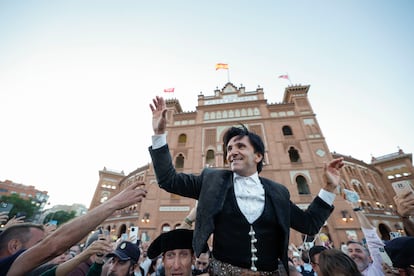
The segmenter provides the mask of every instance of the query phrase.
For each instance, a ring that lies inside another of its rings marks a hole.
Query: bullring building
[[[408,181],[414,183],[412,155],[399,151],[385,156],[375,157],[369,165],[351,157],[349,153],[333,153],[328,147],[308,97],[310,86],[293,85],[286,88],[281,103],[267,103],[262,87],[252,91],[246,91],[245,87],[237,87],[229,82],[221,89],[216,89],[213,95],[198,95],[198,103],[194,111],[189,112],[183,111],[178,99],[167,99],[167,140],[176,169],[180,172],[199,174],[205,167],[228,169],[223,150],[222,137],[226,128],[242,123],[263,138],[265,145],[264,167],[260,175],[283,184],[289,189],[292,201],[301,208],[306,208],[322,187],[322,178],[324,162],[329,162],[332,158],[343,156],[345,161],[341,186],[335,201],[335,209],[321,230],[323,241],[330,242],[337,248],[351,238],[361,240],[363,236],[357,218],[349,204],[342,197],[344,188],[357,191],[360,196],[360,204],[369,220],[376,228],[383,239],[389,239],[389,232],[404,234],[401,221],[395,211],[392,198],[395,194],[391,186],[392,181]],[[103,225],[115,238],[128,231],[130,226],[138,226],[140,238],[145,241],[150,241],[161,233],[176,228],[195,204],[194,200],[166,192],[158,187],[151,164],[145,164],[129,174],[104,169],[99,172],[99,181],[90,208],[94,207],[120,191],[135,181],[144,180],[148,193],[146,199],[142,202],[119,211],[105,221]],[[307,237],[291,229],[291,242],[298,246],[305,241],[312,241],[314,237]]]

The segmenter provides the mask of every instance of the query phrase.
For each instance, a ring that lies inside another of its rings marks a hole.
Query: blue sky
[[[186,111],[195,110],[198,94],[211,95],[216,87],[222,88],[227,81],[226,70],[214,71],[217,62],[229,63],[231,80],[236,86],[244,85],[248,92],[262,86],[269,102],[281,102],[287,81],[276,77],[287,72],[293,84],[310,85],[309,97],[330,150],[369,162],[371,157],[396,152],[399,145],[405,152],[414,152],[414,131],[412,126],[414,97],[410,83],[414,69],[413,1],[406,0],[390,1],[377,0],[355,1],[140,1],[0,1],[0,180],[8,179],[49,191],[51,204],[90,203],[98,178],[98,171],[104,167],[129,172],[149,162],[148,147],[151,133],[149,104],[154,95],[163,95],[163,88],[175,87],[174,97],[178,98]]]

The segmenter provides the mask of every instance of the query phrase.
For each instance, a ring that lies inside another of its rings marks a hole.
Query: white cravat
[[[264,209],[265,200],[265,196],[264,189],[259,179],[257,171],[256,173],[248,177],[241,176],[234,173],[234,190],[238,206],[241,211],[249,223],[252,224],[262,213]]]

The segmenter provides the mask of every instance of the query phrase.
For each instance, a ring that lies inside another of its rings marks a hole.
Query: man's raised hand
[[[163,97],[155,96],[157,97],[153,99],[153,104],[150,104],[150,108],[152,112],[153,116],[152,118],[152,122],[154,133],[155,134],[161,134],[165,133],[166,125],[166,116],[167,110],[165,101]]]

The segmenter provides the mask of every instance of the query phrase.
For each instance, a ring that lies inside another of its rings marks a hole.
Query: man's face
[[[298,257],[294,257],[293,256],[292,261],[295,267],[300,266],[301,265],[300,261]]]
[[[312,267],[315,272],[317,272],[318,275],[322,275],[321,274],[319,266],[319,259],[320,253],[313,255],[313,261],[311,263]]]
[[[261,154],[253,152],[255,151],[249,140],[248,136],[244,136],[241,138],[237,136],[231,138],[227,145],[227,161],[229,162],[232,171],[242,176],[249,176],[257,172],[257,164],[262,160],[263,156]]]
[[[22,245],[23,249],[27,249],[33,246],[39,242],[44,238],[44,231],[38,228],[32,227],[30,230],[31,236],[29,240]]]
[[[348,252],[348,256],[349,256],[353,259],[357,266],[359,271],[361,272],[367,268],[371,260],[365,248],[359,244],[355,243],[350,243],[347,248]]]
[[[209,254],[207,253],[201,253],[199,257],[197,259],[196,257],[195,268],[199,270],[203,270],[207,268],[209,264]]]
[[[131,260],[123,261],[118,258],[118,257],[115,256],[110,259],[109,263],[109,267],[107,275],[110,276],[124,276],[131,275],[135,268],[135,265],[132,265]]]
[[[191,266],[194,260],[192,252],[190,249],[176,249],[165,252],[163,258],[163,262],[165,270],[165,275],[168,276],[176,275],[185,276],[191,276],[192,272]]]
[[[74,254],[74,256],[79,254],[81,251],[80,247],[78,246],[80,245],[75,245],[71,247],[70,250],[70,254],[71,252],[73,256]]]

